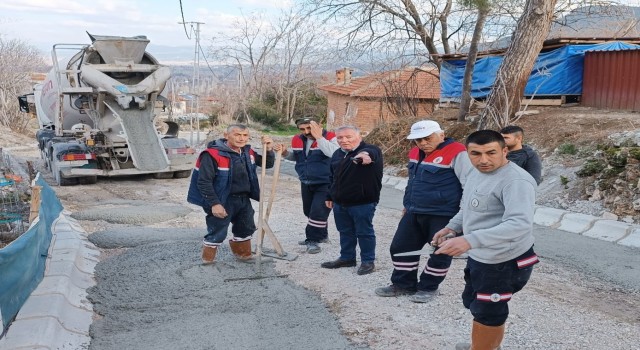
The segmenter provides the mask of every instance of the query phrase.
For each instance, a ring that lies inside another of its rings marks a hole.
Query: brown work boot
[[[215,262],[215,258],[217,253],[217,247],[216,245],[212,245],[205,243],[203,243],[202,256],[202,263],[205,264],[211,264]]]
[[[254,256],[251,251],[251,239],[242,241],[238,241],[230,240],[229,243],[231,250],[238,260],[245,262],[250,262],[254,261]]]
[[[472,344],[464,343],[456,344],[456,350],[499,350],[501,349],[500,345],[504,337],[505,325],[497,326],[487,326],[475,321],[474,320],[472,328]]]

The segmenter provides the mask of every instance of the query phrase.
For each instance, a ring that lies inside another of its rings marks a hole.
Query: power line
[[[216,79],[220,80],[220,79],[213,70],[210,65],[202,48],[201,45],[198,44],[201,54],[202,52],[203,59],[204,59],[207,66]]]
[[[182,20],[181,24],[183,24],[184,30],[186,35],[189,40],[191,40],[191,36],[190,38],[188,31],[187,33],[186,23],[184,19],[184,15],[183,10],[182,0],[179,1],[180,6],[181,16],[182,16]],[[194,28],[192,27],[191,27],[192,29]]]
[[[224,81],[232,72],[227,73],[224,77],[221,78],[221,77],[216,74],[210,65],[202,48],[200,44],[199,46],[200,48],[200,52],[201,52],[206,64],[208,68],[216,79],[219,81]]]
[[[199,41],[198,42],[198,46],[204,60],[208,68],[214,77],[219,81],[223,81],[232,73],[228,73],[223,77],[222,78],[215,73],[207,59],[206,55]]]
[[[193,146],[193,127],[194,105],[195,101],[195,115],[198,115],[199,105],[199,95],[196,89],[196,82],[200,85],[199,66],[199,54],[201,50],[200,43],[200,25],[205,23],[203,22],[190,21],[192,22],[178,22],[184,25],[186,30],[186,23],[190,24],[191,28],[193,29],[195,23],[195,36],[194,59],[192,78],[191,92],[192,96],[191,105],[191,137],[190,141]],[[200,139],[199,120],[196,124],[197,130],[197,142],[199,143]]]

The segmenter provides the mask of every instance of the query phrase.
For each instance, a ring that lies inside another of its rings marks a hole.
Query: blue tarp
[[[601,44],[579,45],[568,45],[539,55],[537,59],[528,82],[525,88],[525,96],[564,95],[582,95],[582,87],[584,56],[585,51],[606,51],[640,49],[640,46],[621,42],[615,41]],[[478,59],[474,69],[471,95],[475,98],[482,98],[488,95],[495,80],[497,71],[503,60],[503,56],[492,56]],[[450,99],[460,99],[461,95],[466,60],[453,60],[443,62],[440,73],[441,91],[441,98]]]
[[[39,176],[35,183],[41,187],[41,204],[39,210],[39,220],[18,238],[0,250],[0,313],[2,320],[2,334],[17,314],[24,303],[44,277],[45,264],[52,235],[51,229],[53,221],[58,217],[63,208],[53,189]]]

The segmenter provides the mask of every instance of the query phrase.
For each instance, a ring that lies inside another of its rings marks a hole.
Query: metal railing
[[[58,107],[55,112],[56,114],[54,120],[56,132],[56,136],[62,136],[63,132],[62,117],[64,97],[64,92],[62,87],[61,74],[74,74],[77,87],[79,87],[80,79],[80,70],[78,69],[84,57],[82,54],[78,55],[90,46],[86,44],[54,44],[52,50],[52,60],[56,86],[55,87],[58,94],[59,104],[58,102]],[[61,62],[59,62],[58,53],[65,50],[75,51],[69,59],[68,63],[64,63],[65,69],[61,69]],[[69,69],[70,66],[75,63],[70,60],[76,56],[78,56],[76,69]]]

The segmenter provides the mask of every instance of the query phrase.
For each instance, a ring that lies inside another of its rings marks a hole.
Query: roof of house
[[[357,78],[351,78],[349,83],[334,83],[320,86],[319,89],[329,92],[355,97],[379,98],[393,96],[411,96],[420,99],[440,99],[440,90],[439,75],[437,69],[433,68],[420,68],[410,67],[402,69],[379,73]]]
[[[553,22],[549,34],[544,43],[543,49],[549,49],[568,44],[596,43],[614,40],[626,41],[632,43],[640,43],[640,7],[617,5],[595,5],[577,8],[560,19]],[[478,56],[504,53],[511,41],[510,35],[492,42],[479,44]],[[444,59],[453,58],[459,59],[467,57],[468,46],[464,46],[458,53],[438,55]]]
[[[549,34],[546,40],[563,39],[588,39],[605,38],[618,40],[626,38],[640,38],[640,7],[624,6],[589,6],[579,8],[571,12],[558,21],[553,23]]]

